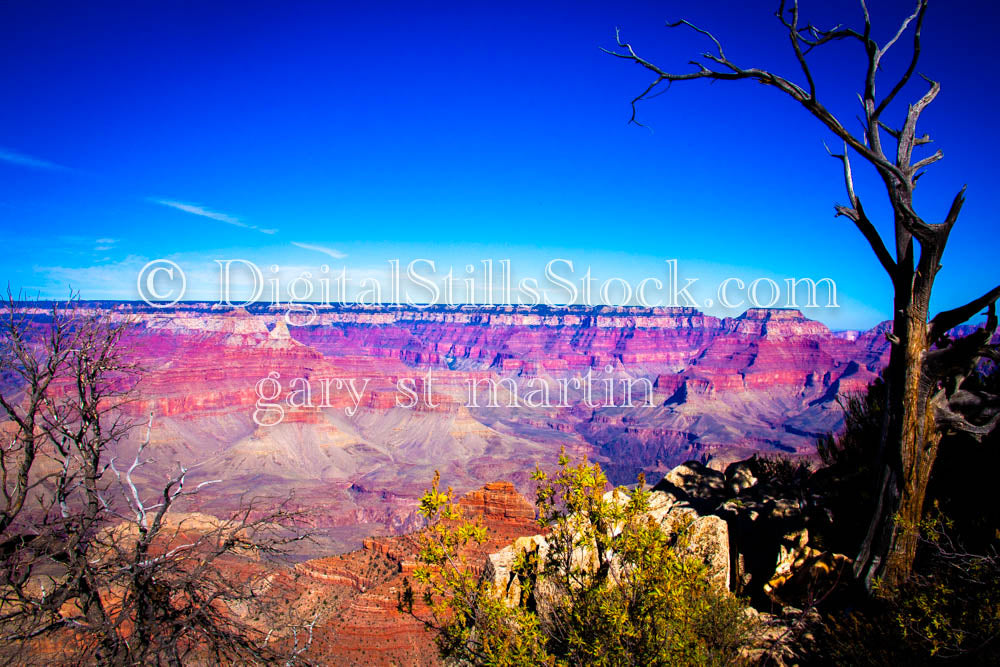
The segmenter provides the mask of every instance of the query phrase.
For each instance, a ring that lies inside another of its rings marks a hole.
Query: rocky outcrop
[[[726,494],[726,477],[721,473],[706,466],[698,461],[689,461],[674,468],[655,486],[653,490],[671,494],[681,500],[687,501],[694,508],[699,511],[704,511],[715,507]]]
[[[786,537],[786,541],[793,541],[791,548],[784,544],[780,548],[777,566],[769,581],[763,587],[763,592],[776,604],[782,606],[812,606],[818,603],[839,585],[845,584],[851,579],[851,559],[842,554],[821,551],[808,545],[808,531],[804,529]]]
[[[545,536],[533,535],[519,538],[499,551],[488,554],[483,563],[482,577],[493,585],[493,589],[500,595],[509,606],[513,607],[521,603],[523,589],[527,583],[526,579],[531,578],[537,580],[537,575],[548,553],[549,544]],[[530,558],[536,565],[534,572],[519,573],[516,569],[519,559]]]
[[[502,481],[489,483],[480,489],[465,494],[458,502],[467,515],[474,517],[479,516],[489,522],[504,522],[512,525],[529,526],[534,524],[535,514],[535,507],[518,493],[513,485],[509,482]]]
[[[807,524],[811,521],[804,503],[795,493],[770,480],[761,485],[760,478],[767,476],[756,459],[730,464],[724,473],[712,469],[697,461],[689,461],[671,470],[655,488],[689,503],[697,512],[725,520],[729,529],[732,587],[737,592],[755,594],[760,601],[762,593],[769,595],[768,581],[773,588],[782,584],[774,579],[783,573],[788,575],[805,548],[808,540]]]
[[[691,460],[671,470],[656,488],[688,501],[699,513],[724,520],[728,526],[731,586],[732,591],[749,596],[757,605],[804,605],[810,596],[824,595],[849,579],[844,573],[851,563],[848,557],[819,548],[810,539],[810,531],[822,534],[829,530],[834,519],[819,489],[812,482],[811,472],[803,462],[754,457],[729,465],[723,474]]]
[[[637,520],[642,521],[651,520],[657,523],[667,535],[675,536],[683,532],[685,538],[678,543],[684,553],[702,560],[707,565],[707,576],[717,590],[726,591],[730,585],[730,561],[728,528],[726,522],[718,516],[700,515],[687,503],[666,492],[651,491],[648,508]],[[541,616],[545,617],[560,594],[550,577],[539,576],[545,566],[550,546],[548,536],[538,534],[520,538],[498,551],[489,554],[484,560],[483,577],[492,584],[497,592],[512,606],[520,603],[522,593],[530,578],[535,604]],[[573,551],[570,567],[596,571],[597,559],[593,552],[584,547]],[[628,494],[620,489],[608,492],[604,499],[613,502],[628,503]],[[621,566],[616,558],[612,558],[610,568],[614,570]],[[534,571],[517,567],[529,563]],[[572,526],[575,521],[571,516],[567,525]]]
[[[729,465],[723,473],[692,460],[670,470],[652,492],[645,517],[656,522],[669,535],[685,529],[687,539],[677,544],[708,565],[708,576],[718,590],[730,590],[750,598],[757,609],[749,609],[761,627],[760,648],[753,649],[759,659],[765,652],[772,660],[784,654],[791,625],[800,621],[803,609],[809,609],[849,584],[851,560],[847,556],[820,548],[811,536],[811,528],[821,533],[831,519],[824,510],[823,502],[809,486],[809,469],[792,463],[754,458]],[[538,577],[550,547],[549,537],[537,535],[521,537],[484,558],[483,575],[510,606],[523,603],[524,590],[532,591],[532,602],[543,619],[561,595],[550,578]],[[594,555],[582,548],[572,554],[574,567],[595,568]],[[620,490],[604,498],[624,502],[627,494]]]

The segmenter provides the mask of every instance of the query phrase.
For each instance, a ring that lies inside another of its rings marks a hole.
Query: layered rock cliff
[[[527,493],[533,464],[553,460],[560,447],[599,460],[614,483],[630,483],[641,470],[653,482],[682,460],[697,459],[717,468],[760,451],[811,455],[817,435],[839,427],[838,394],[863,390],[887,359],[887,343],[882,330],[840,336],[793,310],[751,310],[736,318],[715,318],[691,309],[454,307],[413,308],[352,306],[320,308],[310,326],[288,326],[283,309],[257,305],[244,310],[190,303],[159,310],[139,304],[115,304],[114,317],[130,317],[139,324],[128,342],[144,373],[132,412],[138,419],[154,413],[153,445],[163,466],[199,463],[198,475],[225,480],[197,499],[199,511],[223,513],[245,493],[287,499],[316,510],[312,520],[331,548],[357,547],[368,534],[409,531],[417,526],[416,499],[437,469],[462,492],[503,477]],[[154,465],[146,473],[152,482],[160,478]]]
[[[431,620],[430,611],[417,596],[412,615],[399,609],[399,596],[413,579],[420,536],[418,532],[411,535],[365,539],[362,549],[337,556],[309,560],[274,575],[281,580],[274,583],[286,592],[290,605],[317,619],[310,658],[315,664],[330,665],[385,664],[442,665],[431,635],[419,619]],[[533,506],[507,482],[492,482],[463,496],[458,503],[470,520],[481,520],[490,538],[483,544],[474,546],[468,554],[470,563],[484,562],[487,554],[521,537],[536,532]]]

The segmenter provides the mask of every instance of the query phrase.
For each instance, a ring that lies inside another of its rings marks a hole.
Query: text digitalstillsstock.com
[[[614,306],[714,308],[838,308],[836,283],[830,278],[784,278],[783,284],[766,276],[748,281],[734,276],[720,280],[709,297],[696,298],[698,278],[681,277],[676,259],[665,260],[665,274],[630,280],[615,276],[602,280],[595,278],[589,265],[584,270],[569,259],[558,258],[547,261],[539,278],[523,277],[515,282],[510,259],[485,259],[465,265],[462,272],[449,265],[444,273],[433,260],[420,258],[403,265],[399,259],[389,259],[376,277],[369,275],[359,278],[345,266],[336,272],[324,263],[316,272],[302,270],[289,279],[275,263],[264,269],[246,259],[213,259],[217,269],[217,291],[201,290],[222,306],[241,307],[263,303],[279,307],[288,306],[287,324],[310,326],[315,318],[315,306],[352,305],[429,307],[471,305],[502,306]],[[171,307],[186,298],[189,286],[184,270],[172,260],[159,259],[148,262],[137,274],[137,294],[147,305],[157,308]],[[817,298],[822,287],[827,300],[821,306]]]

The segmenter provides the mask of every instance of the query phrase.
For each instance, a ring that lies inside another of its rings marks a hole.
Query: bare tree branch
[[[14,437],[0,448],[4,495],[0,505],[0,660],[25,653],[40,643],[63,647],[71,664],[274,663],[302,664],[312,628],[290,617],[260,583],[270,574],[263,568],[248,576],[246,566],[261,559],[279,558],[290,545],[308,536],[298,530],[299,513],[287,510],[285,501],[269,508],[250,500],[226,519],[190,521],[180,511],[182,501],[219,480],[188,484],[188,474],[197,466],[182,466],[147,500],[149,489],[139,482],[139,470],[152,461],[146,456],[154,422],[151,414],[130,467],[120,470],[112,453],[137,425],[121,411],[131,399],[138,366],[130,360],[128,336],[130,322],[98,311],[78,312],[72,307],[54,306],[49,321],[36,321],[10,293],[0,326],[0,405],[9,415]],[[279,642],[263,646],[264,623],[283,628]],[[27,504],[29,490],[36,504]]]
[[[1000,299],[1000,284],[978,298],[962,306],[939,313],[928,324],[928,337],[932,343],[937,342],[948,331],[965,322],[982,310]]]
[[[851,207],[835,206],[836,215],[847,217],[852,220],[864,236],[890,278],[895,277],[896,267],[895,262],[885,246],[883,241],[874,226],[868,218],[855,191],[852,171],[846,144],[844,154],[834,154],[827,148],[831,156],[842,161],[844,169],[844,178]]]

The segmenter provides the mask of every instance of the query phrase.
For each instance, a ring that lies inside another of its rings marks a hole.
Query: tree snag
[[[666,24],[670,28],[686,27],[710,39],[716,49],[691,62],[696,70],[681,74],[668,72],[639,56],[630,44],[618,37],[618,50],[605,50],[612,55],[635,63],[656,74],[652,83],[632,101],[632,122],[636,122],[636,103],[649,97],[661,84],[698,79],[727,80],[749,79],[774,88],[796,101],[843,142],[843,153],[831,155],[842,162],[848,203],[835,206],[835,215],[849,218],[865,237],[891,281],[894,295],[890,361],[885,371],[887,402],[880,446],[881,481],[873,518],[855,561],[855,575],[869,591],[879,579],[891,589],[901,584],[911,572],[927,486],[943,430],[960,430],[979,437],[996,424],[997,414],[983,423],[982,401],[991,399],[963,389],[963,381],[973,373],[982,357],[998,358],[997,347],[990,342],[998,324],[994,306],[1000,294],[1000,285],[965,305],[929,318],[929,300],[944,248],[964,202],[965,187],[956,196],[943,222],[928,223],[913,209],[913,192],[923,169],[944,157],[940,150],[918,159],[913,150],[932,141],[927,135],[917,136],[917,120],[940,92],[940,84],[923,76],[928,90],[908,106],[902,126],[894,127],[882,120],[882,115],[915,74],[921,50],[921,32],[929,0],[918,0],[891,39],[880,45],[872,36],[872,22],[865,0],[860,1],[864,26],[860,31],[840,26],[825,30],[801,21],[798,0],[781,0],[775,14],[785,29],[805,83],[801,85],[765,69],[738,66],[725,53],[720,41],[712,34],[684,20]],[[852,133],[817,99],[817,86],[806,58],[814,49],[836,42],[858,43],[867,57],[859,96],[863,109],[860,133]],[[883,183],[893,214],[894,237],[888,247],[868,217],[854,188],[850,151],[874,167]],[[882,58],[912,27],[912,44],[909,64],[883,97],[875,92]],[[953,339],[947,332],[988,308],[986,324],[965,338]]]

